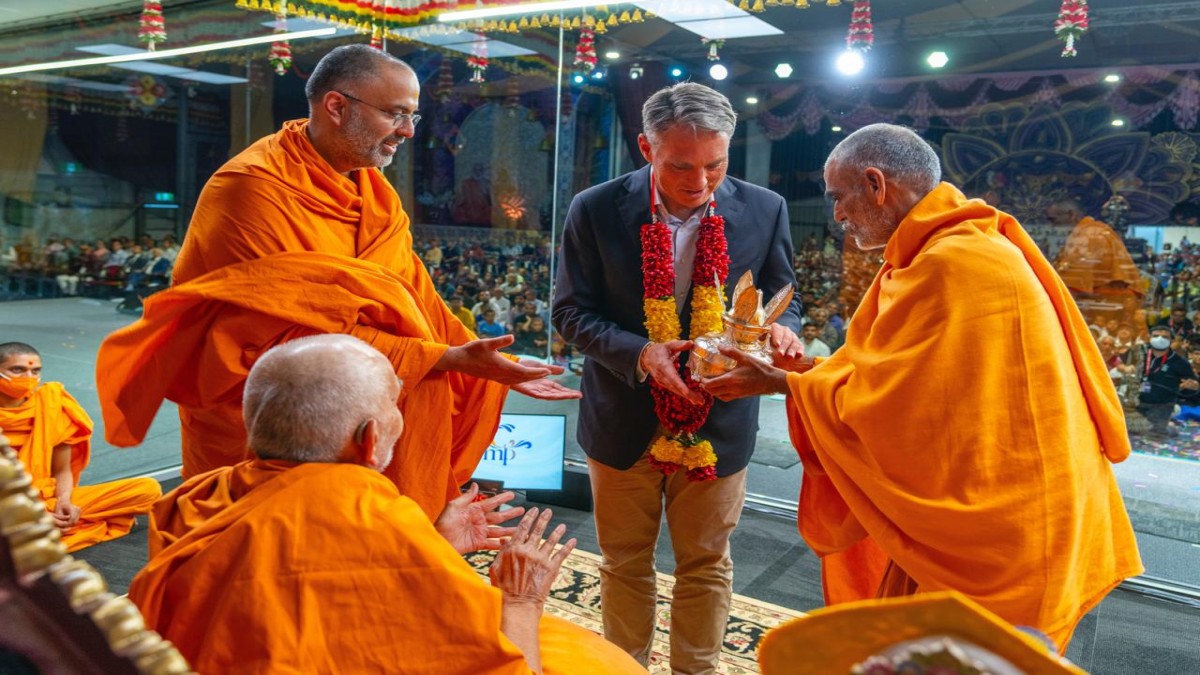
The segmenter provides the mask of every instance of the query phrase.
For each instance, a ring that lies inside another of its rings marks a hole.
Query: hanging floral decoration
[[[450,59],[443,56],[439,65],[438,74],[434,89],[434,96],[436,100],[443,103],[448,102],[452,96],[454,87],[453,66]]]
[[[488,66],[487,48],[485,40],[477,40],[473,46],[473,53],[468,59],[468,65],[472,70],[472,75],[470,79],[471,83],[484,83],[484,73]]]
[[[285,75],[292,65],[292,54],[290,43],[286,40],[277,40],[271,44],[268,56],[268,60],[271,64],[275,72],[279,76]],[[274,30],[276,34],[288,32],[286,7],[281,4],[280,11],[276,13],[276,24]]]
[[[869,51],[873,45],[874,41],[873,25],[871,15],[870,0],[855,0],[853,7],[847,38],[847,47],[851,50],[863,52]]]
[[[595,34],[593,28],[582,28],[574,60],[574,65],[579,72],[586,74],[591,72],[596,68],[597,60],[594,38]]]
[[[1065,42],[1061,57],[1075,57],[1077,53],[1075,44],[1089,28],[1088,5],[1087,0],[1063,0],[1054,28],[1057,37]]]
[[[715,39],[701,38],[702,45],[707,45],[708,47],[707,59],[710,61],[716,61],[720,60],[719,51],[723,46],[726,40],[722,39]]]
[[[383,30],[377,25],[373,25],[371,31],[371,38],[369,44],[372,47],[383,51]]]
[[[713,403],[713,397],[693,380],[686,366],[681,369],[681,379],[693,391],[700,395],[702,402],[696,405],[652,382],[651,388],[656,414],[665,433],[652,441],[650,463],[667,476],[683,468],[692,482],[715,480],[717,458],[710,442],[699,437],[698,432],[707,419]],[[660,219],[652,195],[651,204],[651,222],[642,226],[641,233],[645,325],[650,341],[660,343],[680,339],[682,331],[675,298],[675,276],[671,231]],[[724,309],[723,287],[728,274],[729,260],[723,218],[716,214],[715,200],[709,206],[698,230],[692,280],[693,286],[690,329],[691,338],[722,330],[721,315]]]
[[[148,51],[154,51],[157,43],[163,42],[167,39],[161,1],[145,0],[139,22],[138,38],[139,42],[145,43]]]

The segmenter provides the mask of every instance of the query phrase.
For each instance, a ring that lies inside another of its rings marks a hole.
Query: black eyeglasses
[[[421,119],[421,115],[417,113],[398,113],[376,106],[349,94],[339,90],[336,92],[348,99],[362,104],[375,109],[383,113],[392,118],[392,125],[395,129],[401,127],[405,122],[409,122],[415,128]]]

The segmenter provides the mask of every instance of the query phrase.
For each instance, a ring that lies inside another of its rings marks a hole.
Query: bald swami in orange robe
[[[33,484],[52,513],[57,504],[53,461],[54,449],[65,444],[71,447],[71,468],[74,484],[70,501],[80,509],[80,517],[74,526],[62,533],[62,540],[71,552],[129,534],[136,515],[148,513],[154,503],[162,495],[159,483],[151,478],[126,479],[80,487],[79,480],[90,459],[90,442],[93,424],[89,416],[59,382],[48,382],[37,388],[24,404],[15,408],[0,408],[0,431],[9,441],[33,479]]]
[[[147,300],[142,320],[107,337],[98,355],[97,376],[109,442],[126,447],[141,442],[163,397],[179,403],[185,478],[246,458],[240,398],[246,375],[258,356],[272,346],[303,335],[332,332],[352,334],[373,345],[389,358],[404,384],[400,406],[408,422],[387,475],[433,519],[470,476],[495,432],[507,387],[491,381],[432,369],[448,348],[475,338],[450,312],[413,249],[409,221],[393,188],[376,168],[355,170],[349,178],[334,171],[316,152],[306,134],[306,120],[287,122],[281,131],[259,141],[226,164],[205,186],[175,268],[174,287]]]
[[[353,464],[306,463],[253,459],[193,478],[155,506],[156,523],[195,525],[174,530],[183,536],[165,541],[151,533],[152,559],[133,581],[129,593],[151,626],[173,642],[198,673],[334,672],[396,672],[443,675],[485,673],[500,675],[531,672],[519,650],[501,632],[501,592],[485,583],[433,527],[422,511],[376,471]],[[594,633],[545,615],[539,630],[544,673],[646,673],[629,656]]]
[[[804,538],[821,557],[828,602],[837,602],[926,591],[957,590],[1014,624],[1032,626],[1050,635],[1063,651],[1079,619],[1123,579],[1142,571],[1134,537],[1110,464],[1124,460],[1130,451],[1120,405],[1094,341],[1063,283],[1020,225],[1012,218],[942,182],[906,216],[886,246],[884,265],[850,323],[846,346],[805,374],[789,373],[791,433],[804,464],[799,526]]]

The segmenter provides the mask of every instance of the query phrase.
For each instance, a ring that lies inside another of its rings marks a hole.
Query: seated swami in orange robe
[[[958,591],[1011,623],[1041,629],[1064,651],[1078,620],[1123,579],[1142,571],[1134,537],[1110,464],[1130,454],[1121,407],[1097,347],[1063,283],[1022,227],[1011,217],[931,176],[892,176],[858,158],[899,146],[936,171],[938,158],[919,136],[901,127],[874,124],[846,138],[826,164],[827,193],[835,199],[835,216],[864,249],[883,248],[884,264],[852,319],[844,348],[806,372],[783,373],[768,366],[753,371],[775,390],[788,392],[791,435],[805,467],[798,514],[801,534],[822,560],[827,602],[836,602],[944,590]],[[714,379],[714,395],[729,396]],[[922,177],[934,188],[919,188]]]
[[[93,423],[85,411],[59,382],[38,383],[42,365],[40,356],[33,347],[19,343],[0,344],[0,431],[7,439],[34,480],[34,484],[62,532],[62,540],[71,552],[123,536],[131,531],[136,515],[147,513],[162,493],[158,482],[150,478],[127,479],[86,486],[79,485],[80,476],[88,464]]]
[[[288,343],[269,352],[256,365],[246,385],[246,416],[250,442],[259,457],[192,478],[155,506],[155,524],[190,523],[178,538],[151,532],[151,560],[132,582],[129,594],[152,626],[173,642],[199,673],[333,672],[476,673],[646,673],[630,657],[599,636],[542,613],[542,603],[574,539],[554,553],[561,525],[537,548],[550,514],[530,511],[516,528],[500,528],[497,523],[522,514],[519,508],[502,515],[493,509],[512,494],[473,503],[474,490],[452,501],[435,525],[378,470],[389,462],[393,440],[403,426],[394,402],[399,388],[386,363],[366,345],[348,336],[317,336]],[[488,586],[460,555],[477,548],[500,548]],[[503,546],[494,536],[512,535]],[[333,399],[340,386],[350,394]]]
[[[312,119],[287,122],[279,132],[257,142],[224,165],[205,185],[174,270],[174,287],[147,300],[142,320],[107,337],[98,355],[97,376],[108,441],[123,447],[140,443],[164,397],[179,404],[185,478],[246,458],[245,436],[241,416],[241,391],[249,366],[268,348],[302,335],[335,332],[358,336],[383,353],[406,384],[400,406],[403,413],[418,412],[396,451],[400,458],[387,475],[432,518],[472,473],[495,432],[508,387],[540,383],[542,395],[573,397],[579,395],[540,379],[556,369],[523,367],[495,353],[501,344],[469,351],[476,337],[449,311],[412,246],[412,234],[398,195],[380,170],[412,129],[342,93],[377,104],[394,100],[393,108],[415,108],[419,86],[410,68],[384,53],[363,45],[348,45],[326,55],[310,77]],[[460,346],[489,367],[485,370],[438,365]],[[363,147],[363,133],[350,131],[347,119],[355,116],[383,141]],[[353,79],[333,83],[328,73],[337,71]]]

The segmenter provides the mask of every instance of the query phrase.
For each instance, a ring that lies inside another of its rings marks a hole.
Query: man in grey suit
[[[654,218],[670,228],[675,276],[675,301],[685,337],[688,333],[697,232],[707,211],[723,217],[729,258],[729,284],[749,269],[767,297],[795,281],[786,204],[777,193],[725,176],[736,116],[728,100],[715,90],[696,83],[683,83],[658,91],[645,102],[639,148],[650,165],[577,194],[568,212],[552,318],[556,330],[586,356],[577,438],[588,455],[598,537],[604,560],[600,573],[605,636],[646,665],[655,624],[655,548],[664,509],[677,565],[671,616],[671,666],[674,673],[713,673],[720,653],[731,597],[732,569],[728,540],[739,518],[745,495],[746,468],[754,447],[759,407],[757,398],[715,403],[698,435],[712,442],[717,458],[715,481],[691,481],[684,470],[666,476],[650,463],[648,447],[662,432],[652,397],[650,382],[694,402],[701,397],[681,380],[678,364],[688,358],[689,341],[650,342],[644,325],[641,229]],[[771,332],[775,349],[790,356],[799,353],[799,303],[795,300]]]

